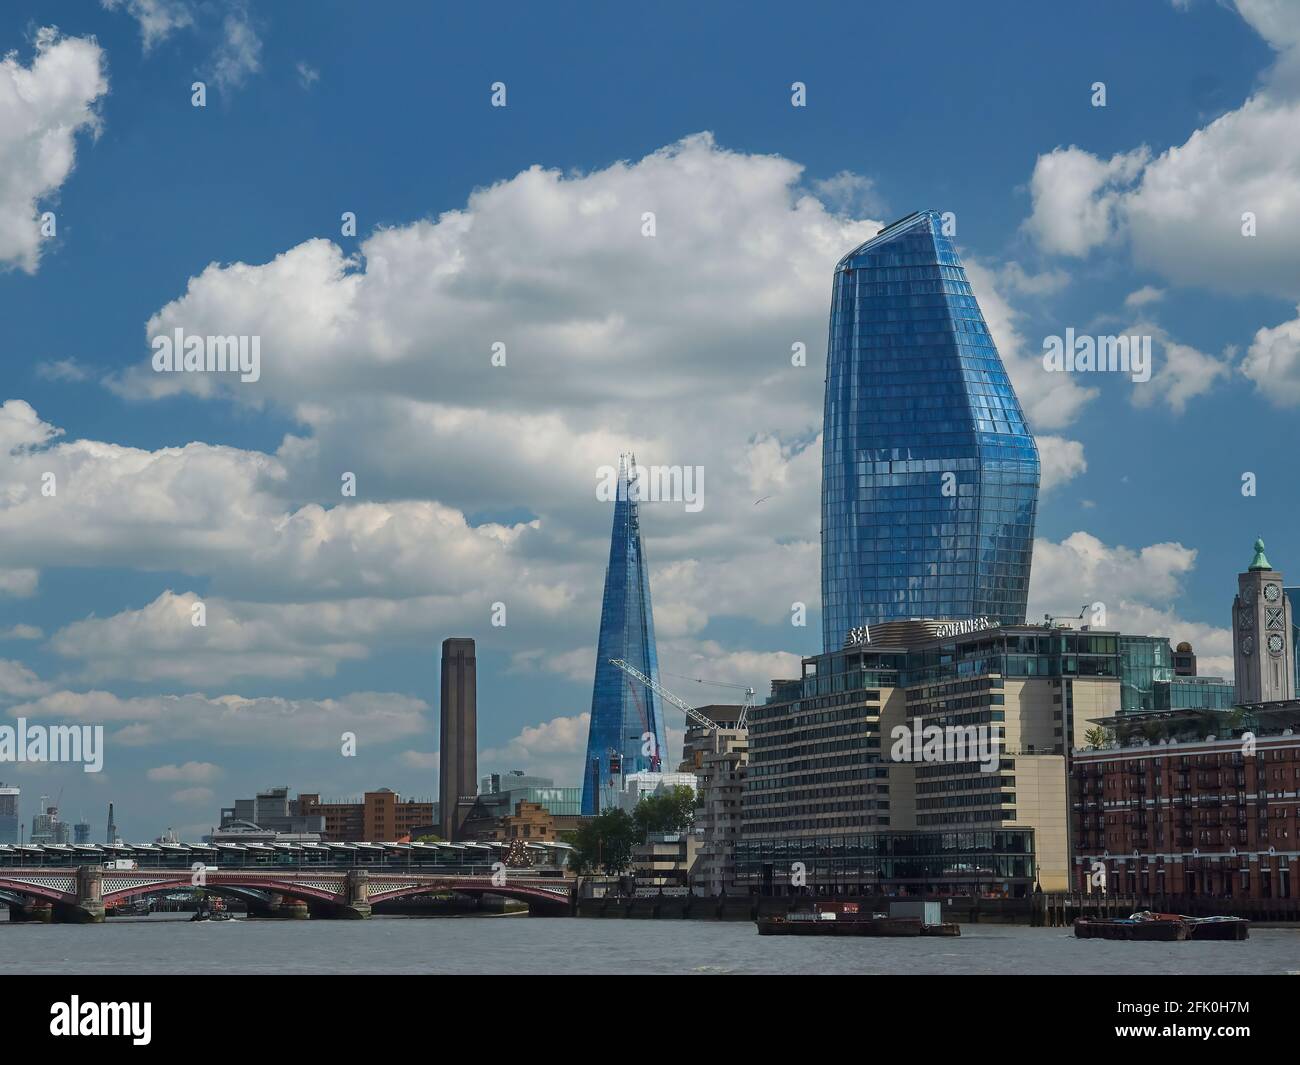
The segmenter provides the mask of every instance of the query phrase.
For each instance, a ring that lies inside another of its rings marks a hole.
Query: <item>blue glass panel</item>
[[[621,460],[609,559],[605,582],[582,793],[581,812],[589,814],[604,810],[615,805],[623,774],[642,771],[663,771],[662,759],[666,757],[665,732],[661,701],[656,693],[609,663],[611,659],[623,659],[658,683],[659,678],[648,570],[639,525],[638,504],[634,493],[628,490],[628,467]],[[654,736],[653,745],[642,739],[647,732]]]
[[[836,650],[854,625],[913,617],[995,617],[1005,624],[1024,623],[1039,480],[1037,447],[955,250],[936,212],[921,212],[894,224],[841,260],[836,269],[831,308],[824,420],[822,506],[822,596],[824,648]]]

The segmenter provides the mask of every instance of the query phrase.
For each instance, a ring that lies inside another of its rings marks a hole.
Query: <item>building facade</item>
[[[1300,704],[1295,700],[1251,705],[1227,711],[1210,709],[1124,715],[1109,724],[1116,735],[1111,745],[1075,752],[1072,797],[1075,849],[1072,889],[1126,894],[1293,899],[1300,888]]]
[[[694,773],[684,772],[661,773],[657,772],[637,772],[625,775],[622,782],[622,789],[617,795],[614,805],[629,813],[634,811],[644,797],[668,794],[677,788],[687,788],[698,794],[698,781]]]
[[[327,842],[393,842],[409,836],[416,828],[428,826],[436,822],[436,804],[426,799],[404,798],[387,788],[366,792],[362,798],[342,801],[323,801],[318,793],[300,793],[292,799],[286,786],[261,791],[254,799],[237,800],[232,807],[222,809],[218,835],[227,830],[237,831],[242,837],[250,833],[268,833],[273,837],[311,838]]]
[[[644,843],[634,846],[632,854],[632,867],[635,892],[640,895],[666,893],[687,894],[691,889],[691,869],[698,862],[699,839],[691,833],[649,833]]]
[[[551,815],[565,817],[579,815],[581,805],[581,789],[576,787],[557,787],[552,778],[526,775],[516,770],[502,775],[495,774],[483,778],[483,783],[492,785],[480,791],[477,805],[486,809],[494,817],[508,816],[521,802],[533,803],[545,808]]]
[[[1023,626],[1005,627],[988,618],[987,627],[954,637],[951,622],[918,621],[872,626],[870,641],[804,660],[801,699],[757,708],[750,714],[749,765],[744,787],[742,850],[737,860],[739,880],[752,888],[780,890],[803,875],[817,889],[1028,893],[1035,885],[1063,887],[1069,876],[1067,753],[1084,715],[1118,711],[1121,679],[1118,634]],[[964,744],[984,737],[985,749],[932,749],[911,741],[935,730]],[[779,856],[783,852],[816,857],[795,873]]]
[[[477,778],[476,671],[475,642],[468,638],[450,638],[443,641],[440,686],[440,747],[439,810],[442,839],[450,841],[456,839],[464,813],[473,804]]]
[[[220,827],[224,828],[235,822],[255,825],[264,830],[279,834],[319,834],[325,839],[325,827],[320,810],[308,810],[304,800],[318,800],[318,796],[300,794],[296,800],[290,797],[287,785],[265,789],[250,799],[237,799],[232,807],[220,809]]]
[[[7,786],[0,782],[0,844],[19,844],[20,826],[19,804],[21,791],[18,787]]]
[[[620,457],[611,541],[604,588],[583,780],[582,814],[593,814],[617,804],[623,776],[638,771],[660,772],[667,742],[660,696],[621,671],[610,660],[622,659],[658,683],[659,677],[648,569],[639,522],[639,480],[634,457]]]
[[[1077,890],[1130,894],[1293,899],[1300,887],[1300,701],[1295,700],[1296,635],[1283,576],[1268,563],[1262,540],[1256,540],[1251,564],[1238,577],[1238,592],[1232,604],[1236,699],[1220,678],[1173,677],[1167,701],[1157,697],[1155,707],[1096,720],[1106,740],[1074,753],[1071,796],[1074,848],[1072,886]]]
[[[62,845],[70,842],[70,826],[60,818],[58,807],[48,804],[48,797],[42,796],[40,802],[40,812],[33,816],[29,842],[33,844],[51,844]]]
[[[743,782],[742,829],[736,860],[737,885],[744,890],[782,894],[798,889],[840,893],[995,893],[1019,897],[1035,889],[1065,890],[1071,878],[1069,791],[1071,751],[1082,744],[1092,718],[1119,715],[1124,664],[1118,632],[1051,626],[1003,626],[984,618],[979,623],[920,620],[872,625],[869,640],[804,660],[798,699],[756,707],[749,713],[748,764]]]
[[[941,216],[932,211],[908,215],[844,257],[836,267],[831,306],[823,430],[822,523],[823,650],[839,649],[850,631],[861,625],[894,619],[992,617],[1004,624],[1024,623],[1039,479],[1039,456],[1019,403]]]
[[[692,885],[707,895],[721,895],[736,892],[735,854],[741,831],[741,809],[744,781],[748,764],[748,728],[720,727],[715,730],[692,724],[688,729],[684,744],[682,769],[695,775],[697,782],[694,833],[699,842],[699,850],[690,872]],[[705,716],[722,725],[711,707],[702,709]]]

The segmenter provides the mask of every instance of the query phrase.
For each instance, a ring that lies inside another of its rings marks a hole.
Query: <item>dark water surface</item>
[[[420,918],[378,917],[365,921],[239,920],[221,923],[189,923],[185,915],[114,919],[97,926],[0,923],[0,966],[10,974],[287,973],[474,973],[853,974],[1281,974],[1300,971],[1300,930],[1256,928],[1246,942],[1129,943],[1074,939],[1069,930],[999,925],[964,925],[957,939],[861,939],[760,937],[751,923],[692,921],[506,917]]]

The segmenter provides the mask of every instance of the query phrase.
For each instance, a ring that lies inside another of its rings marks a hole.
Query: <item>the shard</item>
[[[641,771],[661,771],[666,754],[664,721],[660,696],[610,662],[621,658],[657,683],[659,679],[648,569],[639,524],[635,459],[622,456],[619,465],[610,552],[605,579],[583,783],[582,813],[596,814],[614,805],[625,774]]]
[[[916,618],[960,619],[986,617],[1005,624],[1025,621],[1039,478],[1037,447],[941,215],[927,210],[889,225],[838,263],[832,293],[824,418],[822,505],[822,596],[824,649],[839,650],[852,630],[879,621]]]

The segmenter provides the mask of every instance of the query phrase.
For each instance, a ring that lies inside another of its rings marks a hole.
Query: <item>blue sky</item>
[[[205,830],[221,806],[270,783],[342,797],[385,785],[417,797],[436,794],[438,643],[451,634],[479,639],[481,771],[527,768],[576,784],[585,732],[610,510],[594,496],[598,467],[633,446],[642,462],[704,466],[705,508],[647,506],[644,518],[664,671],[764,689],[819,646],[817,473],[827,304],[834,261],[884,223],[923,207],[953,212],[969,272],[1045,456],[1030,614],[1105,601],[1112,625],[1192,640],[1211,671],[1231,669],[1227,609],[1257,534],[1277,567],[1300,575],[1291,459],[1300,394],[1300,12],[1282,1],[1097,3],[1075,11],[937,3],[877,10],[766,4],[669,5],[638,18],[602,5],[506,5],[503,9],[124,0],[0,9],[5,68],[0,78],[0,286],[5,376],[0,438],[10,461],[0,493],[0,713],[106,725],[110,740],[103,774],[65,766],[4,766],[30,815],[42,791],[101,828],[110,798],[128,837]],[[263,378],[248,386],[153,374],[148,337],[178,325],[190,332],[262,336]],[[1044,373],[1041,338],[1065,331],[1154,335],[1154,379]],[[722,702],[729,692],[666,676],[690,699]],[[340,731],[357,732],[357,756],[339,756]],[[33,236],[45,211],[57,218],[53,237]],[[793,342],[807,343],[808,366],[789,365]],[[340,496],[341,473],[357,474],[357,497]],[[190,106],[193,81],[206,82],[207,107]],[[57,474],[57,496],[40,496],[42,473]],[[793,82],[807,85],[807,107],[790,106]],[[357,213],[356,237],[339,232],[342,212]],[[508,345],[507,366],[488,363],[496,341]],[[496,81],[506,83],[507,107],[489,106]],[[810,625],[791,625],[793,603],[805,603]],[[504,628],[488,622],[494,602],[508,606]],[[1240,234],[1245,211],[1257,214],[1257,236]],[[641,236],[643,212],[656,213],[656,236]],[[188,624],[201,599],[209,625]]]

